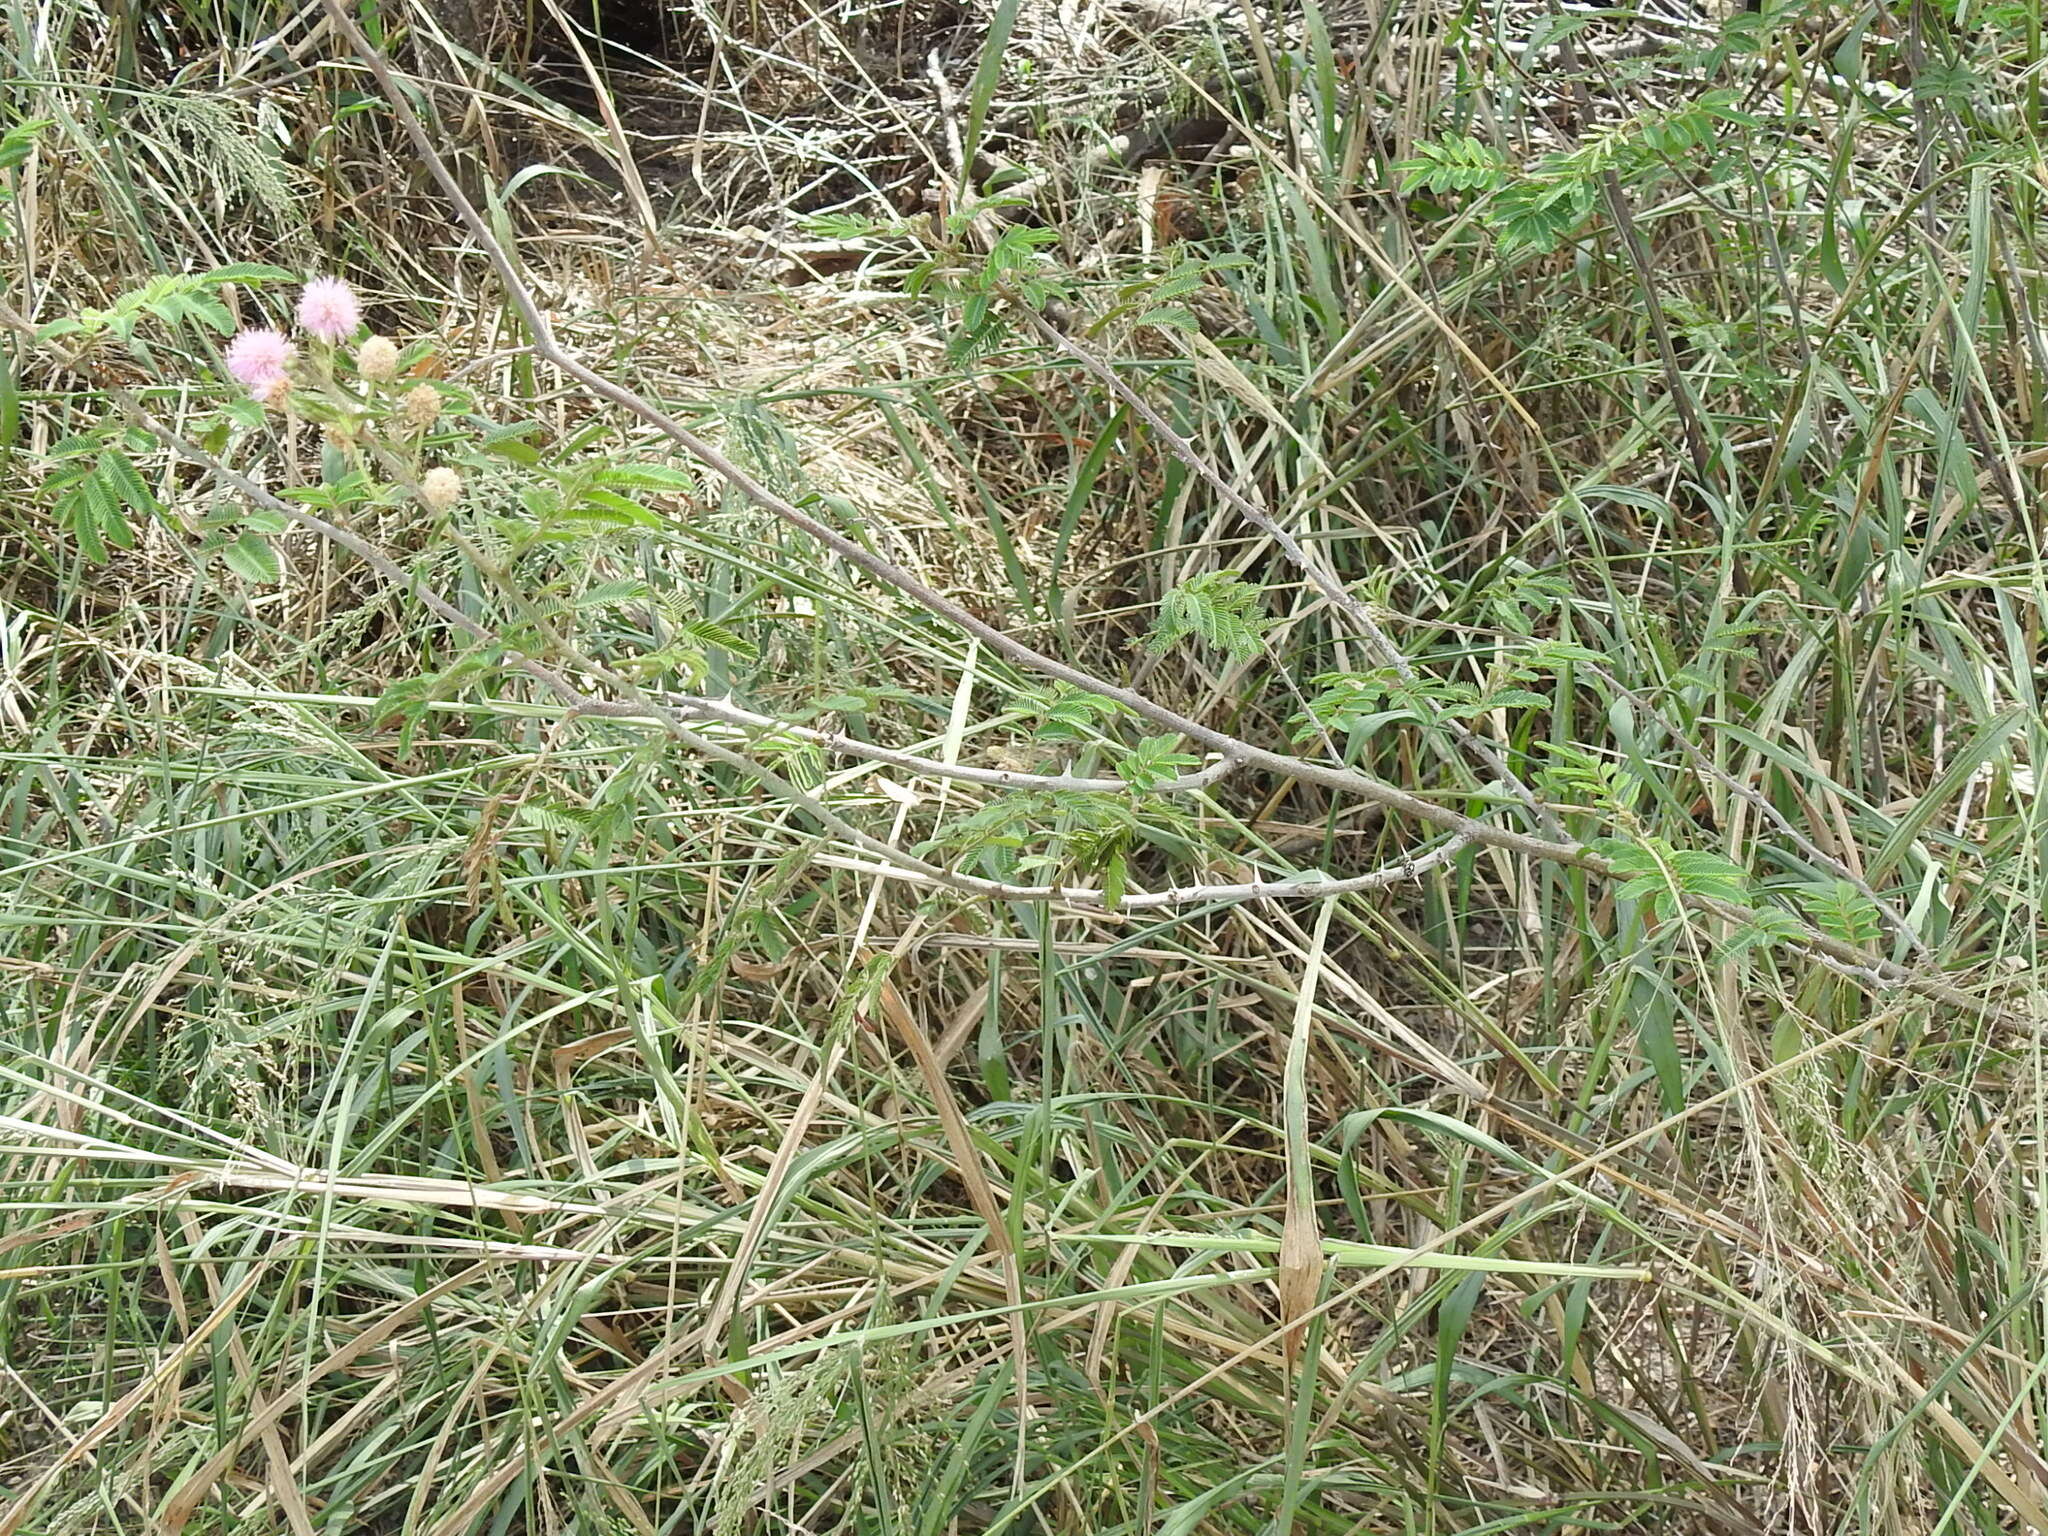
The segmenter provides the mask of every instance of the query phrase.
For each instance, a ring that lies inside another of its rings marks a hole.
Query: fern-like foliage
[[[138,329],[145,320],[153,320],[174,334],[187,329],[223,337],[234,330],[234,319],[217,290],[227,282],[256,283],[291,277],[285,269],[253,263],[240,263],[197,274],[161,274],[142,286],[123,293],[109,306],[101,309],[86,308],[43,325],[36,332],[40,340],[110,334],[131,345],[146,361],[149,356]]]
[[[1195,756],[1174,750],[1179,737],[1157,736],[1141,740],[1117,765],[1117,773],[1136,790],[1141,792],[1157,788],[1197,765],[1200,760]]]
[[[1042,742],[1085,742],[1100,738],[1111,721],[1123,713],[1122,705],[1057,681],[1046,689],[1027,696],[1038,718],[1033,734]]]
[[[1513,673],[1484,689],[1462,681],[1421,673],[1405,676],[1389,667],[1366,672],[1322,674],[1313,680],[1319,692],[1309,698],[1307,711],[1293,722],[1296,741],[1311,741],[1319,732],[1364,737],[1389,724],[1430,724],[1474,718],[1495,709],[1547,707],[1550,701],[1536,692],[1511,685]]]
[[[1550,759],[1537,777],[1537,789],[1554,802],[1598,810],[1614,820],[1630,821],[1646,790],[1640,777],[1620,764],[1573,745],[1555,742],[1542,744]]]
[[[1441,194],[1497,191],[1506,184],[1511,170],[1505,156],[1488,144],[1468,135],[1454,134],[1437,141],[1417,143],[1415,157],[1396,166],[1402,177],[1401,188],[1405,195],[1422,189]]]
[[[109,546],[128,550],[137,543],[131,520],[159,515],[163,508],[129,456],[130,436],[117,430],[63,439],[50,450],[59,467],[43,480],[42,491],[54,497],[54,513],[60,524],[68,529],[83,557],[95,564],[106,563]]]
[[[1848,880],[1836,879],[1800,888],[1795,894],[1801,908],[1810,921],[1832,938],[1860,948],[1875,943],[1881,932],[1879,914],[1873,902]]]
[[[1750,910],[1746,919],[1734,928],[1720,943],[1717,949],[1722,960],[1733,961],[1759,951],[1767,954],[1774,949],[1798,943],[1805,932],[1797,917],[1779,906],[1760,906]]]
[[[914,298],[928,292],[959,302],[960,318],[949,339],[948,354],[955,363],[989,352],[1000,342],[1003,333],[995,301],[1009,293],[1037,309],[1064,295],[1065,287],[1045,251],[1062,239],[1059,230],[1044,226],[1013,223],[1004,227],[985,255],[972,265],[959,263],[954,253],[922,262],[906,280],[906,289]],[[956,248],[963,247],[965,234],[984,213],[1017,205],[1018,199],[1000,193],[954,212],[947,221],[948,236]]]
[[[1678,918],[1688,898],[1703,898],[1745,908],[1750,904],[1749,876],[1743,868],[1724,857],[1700,850],[1678,849],[1662,839],[1647,836],[1640,841],[1609,838],[1594,841],[1591,850],[1608,860],[1617,876],[1625,880],[1616,895],[1625,900],[1646,902],[1657,920],[1668,921]]]
[[[1737,107],[1737,91],[1711,90],[1679,107],[1645,112],[1591,135],[1570,150],[1549,153],[1529,165],[1516,165],[1490,144],[1461,133],[1417,145],[1414,157],[1396,165],[1404,192],[1478,196],[1484,201],[1480,214],[1508,251],[1548,252],[1581,232],[1600,205],[1605,179],[1611,175],[1626,183],[1650,180],[1673,164],[1715,149],[1719,123],[1753,124],[1755,120]]]
[[[1057,815],[1060,800],[1055,793],[1030,791],[998,796],[968,816],[947,824],[937,835],[916,847],[920,856],[943,852],[962,859],[991,849],[1021,849],[1031,828]]]
[[[1193,332],[1201,327],[1185,301],[1209,288],[1218,272],[1251,266],[1249,257],[1233,254],[1179,260],[1162,273],[1117,288],[1114,302],[1093,324],[1097,335],[1114,323],[1126,321],[1135,326],[1149,326]]]
[[[1153,653],[1162,653],[1188,639],[1226,653],[1232,661],[1243,661],[1259,652],[1263,635],[1273,621],[1262,613],[1263,589],[1242,579],[1239,572],[1229,570],[1203,574],[1166,592],[1146,645]]]
[[[958,858],[1001,850],[1013,850],[1008,869],[1018,876],[1063,881],[1077,879],[1098,881],[1108,905],[1117,906],[1129,882],[1132,860],[1142,845],[1163,848],[1176,857],[1185,854],[1189,832],[1187,817],[1167,803],[1061,791],[1006,794],[947,827],[917,850],[921,855],[944,851]]]
[[[492,645],[469,652],[438,672],[398,679],[384,690],[373,709],[373,718],[387,729],[395,723],[399,729],[399,754],[407,754],[418,728],[437,702],[453,699],[472,686],[493,684],[503,675],[506,651],[502,646]]]

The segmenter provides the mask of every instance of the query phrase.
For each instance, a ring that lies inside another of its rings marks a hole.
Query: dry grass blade
[[[1284,1344],[1290,1366],[1295,1363],[1302,1343],[1305,1321],[1317,1301],[1323,1274],[1323,1238],[1316,1210],[1307,1071],[1317,994],[1335,903],[1325,903],[1318,912],[1303,964],[1301,984],[1287,1045],[1282,1076],[1282,1124],[1286,1148],[1286,1181],[1278,1280]]]

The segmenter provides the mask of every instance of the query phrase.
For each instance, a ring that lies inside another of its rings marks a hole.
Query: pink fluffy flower
[[[292,344],[278,330],[267,329],[243,330],[235,336],[226,350],[225,361],[229,375],[253,390],[271,380],[283,379],[293,352]]]
[[[310,334],[327,343],[337,344],[352,337],[362,323],[358,301],[346,282],[337,277],[315,277],[307,283],[302,293],[297,312],[299,323]]]

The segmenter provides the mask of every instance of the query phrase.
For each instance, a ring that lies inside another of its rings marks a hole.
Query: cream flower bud
[[[405,394],[401,402],[401,417],[405,426],[413,432],[423,432],[436,421],[441,411],[441,395],[430,384],[419,384]]]
[[[449,510],[460,501],[463,493],[463,484],[460,476],[453,468],[438,466],[426,472],[421,482],[420,493],[422,503],[436,512]]]
[[[379,384],[391,382],[396,377],[399,361],[399,350],[393,341],[381,335],[371,334],[357,348],[355,360],[359,377],[366,381]]]

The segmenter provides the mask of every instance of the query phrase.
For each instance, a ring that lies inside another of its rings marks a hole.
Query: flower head
[[[252,396],[267,409],[282,411],[288,406],[291,396],[291,381],[284,373],[278,373],[262,379],[252,387]]]
[[[463,493],[463,484],[459,475],[453,468],[438,466],[426,472],[421,482],[420,495],[424,504],[434,511],[446,511],[459,501]]]
[[[302,292],[297,314],[300,325],[310,334],[327,343],[335,344],[349,339],[361,325],[360,309],[356,297],[346,282],[338,278],[322,276],[310,280]]]
[[[442,408],[441,395],[432,385],[422,383],[407,392],[401,400],[401,413],[404,425],[414,432],[423,432],[435,422]]]
[[[376,383],[389,383],[396,377],[399,361],[399,350],[393,341],[381,335],[372,334],[359,345],[355,358],[358,376],[366,381]]]
[[[226,350],[225,361],[228,372],[234,379],[253,390],[272,380],[282,380],[293,353],[293,346],[282,333],[268,328],[242,331],[235,336]]]

